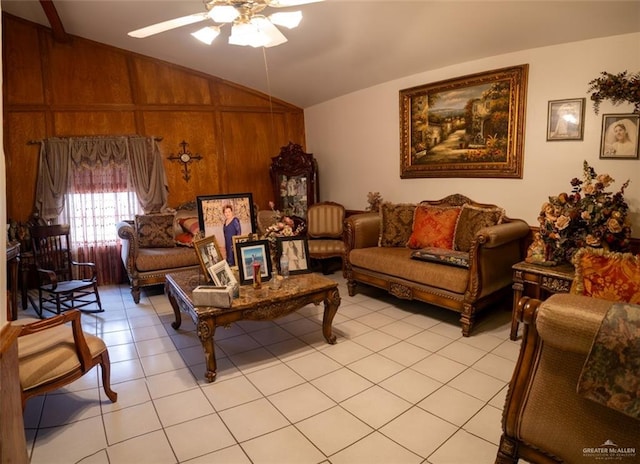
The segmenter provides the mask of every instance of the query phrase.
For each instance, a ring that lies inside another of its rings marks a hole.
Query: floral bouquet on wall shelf
[[[572,193],[561,193],[556,196],[549,197],[549,201],[544,203],[538,219],[540,239],[546,246],[545,260],[558,263],[569,262],[578,249],[586,246],[601,247],[614,251],[628,251],[630,240],[631,230],[628,220],[628,206],[623,195],[629,180],[624,183],[618,192],[614,193],[605,190],[615,181],[607,174],[598,175],[584,160],[583,169],[583,180],[575,178],[571,181]]]

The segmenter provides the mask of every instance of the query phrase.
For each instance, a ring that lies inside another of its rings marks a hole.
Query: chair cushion
[[[415,208],[412,233],[408,242],[408,247],[414,249],[433,247],[449,249],[453,249],[453,241],[455,228],[461,209],[460,207],[441,207],[421,205]]]
[[[580,249],[574,256],[573,261],[576,273],[570,292],[607,300],[640,304],[640,256],[629,253],[608,252],[602,249],[587,248]]]
[[[345,243],[341,240],[333,240],[317,239],[315,240],[309,240],[308,243],[309,252],[310,256],[315,257],[315,255],[320,256],[342,256],[345,250]]]
[[[138,239],[139,247],[144,248],[168,248],[175,247],[174,234],[174,214],[149,214],[145,215],[135,215],[135,221],[136,231],[138,235]]]
[[[498,207],[486,208],[465,204],[462,207],[455,230],[454,239],[454,249],[460,251],[467,252],[470,250],[472,241],[479,230],[485,227],[496,225],[501,223],[505,213],[504,209]]]
[[[383,202],[380,206],[379,213],[380,211],[381,225],[378,245],[382,247],[388,247],[399,246],[406,247],[408,241],[412,232],[414,213],[416,208],[416,204],[396,204],[388,202]]]
[[[23,336],[18,338],[19,375],[22,389],[27,390],[59,378],[80,368],[80,363],[76,353],[75,345],[71,327],[64,325],[60,325],[41,332]],[[85,333],[85,337],[93,358],[107,349],[105,343],[98,337]]]

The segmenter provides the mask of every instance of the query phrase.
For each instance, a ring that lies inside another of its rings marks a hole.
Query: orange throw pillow
[[[433,247],[449,249],[453,249],[453,241],[456,225],[461,209],[460,207],[453,207],[449,208],[429,206],[419,206],[415,209],[412,233],[407,244],[408,248],[417,249],[428,247]]]
[[[573,262],[576,270],[571,292],[594,297],[611,301],[626,302],[640,305],[640,256],[629,253],[608,252],[601,249],[582,248],[574,255]]]

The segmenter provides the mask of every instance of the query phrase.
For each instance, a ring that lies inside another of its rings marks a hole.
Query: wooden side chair
[[[22,319],[12,324],[22,326],[18,338],[18,360],[22,406],[23,412],[27,399],[60,388],[80,378],[98,364],[101,366],[102,382],[106,396],[113,402],[117,402],[117,393],[110,389],[110,362],[107,347],[102,339],[82,331],[81,322],[81,313],[77,310],[70,310],[54,317],[42,320],[34,319]]]
[[[81,309],[88,312],[103,312],[97,285],[97,271],[94,263],[81,263],[72,260],[70,244],[70,225],[32,226],[31,231],[32,246],[38,277],[39,306],[36,310],[41,318],[44,309],[58,314],[69,309]]]
[[[343,240],[343,236],[345,212],[344,206],[334,202],[327,201],[314,204],[308,207],[307,216],[307,230],[309,254],[310,258],[314,259],[321,260],[322,270],[324,274],[329,274],[327,259],[337,257],[342,258],[342,264],[344,267],[344,261],[345,245]]]

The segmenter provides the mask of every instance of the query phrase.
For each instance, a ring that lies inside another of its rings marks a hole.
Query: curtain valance
[[[128,184],[130,189],[135,191],[139,202],[145,213],[164,210],[167,205],[168,185],[159,148],[155,138],[133,135],[129,136],[54,137],[41,140],[39,167],[36,194],[36,208],[44,219],[57,218],[64,208],[64,195],[68,192],[70,172],[77,169],[90,169],[111,164],[119,165],[126,164],[128,168]]]

